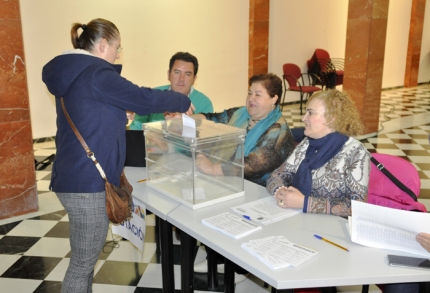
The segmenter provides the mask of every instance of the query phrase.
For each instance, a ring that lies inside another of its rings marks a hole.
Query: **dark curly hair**
[[[283,89],[282,85],[282,81],[277,75],[270,73],[267,74],[260,74],[252,76],[249,80],[249,86],[256,82],[261,83],[271,97],[278,96],[278,98],[275,104],[278,106],[282,97]]]

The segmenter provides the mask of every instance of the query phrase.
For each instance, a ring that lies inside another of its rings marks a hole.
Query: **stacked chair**
[[[307,62],[308,69],[308,73],[316,74],[319,78],[317,85],[320,85],[324,88],[334,88],[338,85],[343,85],[344,67],[344,59],[338,58],[330,58],[329,54],[326,50],[322,49],[316,49],[313,55]]]

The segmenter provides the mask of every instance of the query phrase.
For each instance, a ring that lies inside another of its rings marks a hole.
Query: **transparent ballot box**
[[[245,134],[245,130],[231,126],[202,119],[195,119],[196,128],[184,126],[182,120],[171,120],[148,123],[143,124],[145,139],[146,165],[147,175],[147,186],[156,190],[174,199],[191,208],[196,209],[216,203],[239,197],[244,195],[244,163],[243,154]]]

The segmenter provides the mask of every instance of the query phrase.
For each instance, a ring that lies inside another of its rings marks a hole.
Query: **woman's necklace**
[[[248,130],[252,129],[260,120],[261,122],[261,119],[257,119],[249,118],[248,123]]]

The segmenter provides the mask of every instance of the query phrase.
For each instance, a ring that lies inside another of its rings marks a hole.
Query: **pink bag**
[[[374,164],[372,162],[370,174],[368,193],[368,203],[403,210],[409,210],[414,211],[427,212],[426,206],[416,201],[406,192],[402,190]],[[417,196],[419,195],[421,182],[417,171],[411,163],[401,158],[395,156],[384,154],[378,154],[376,153],[372,155],[376,160],[383,164],[386,169]]]

